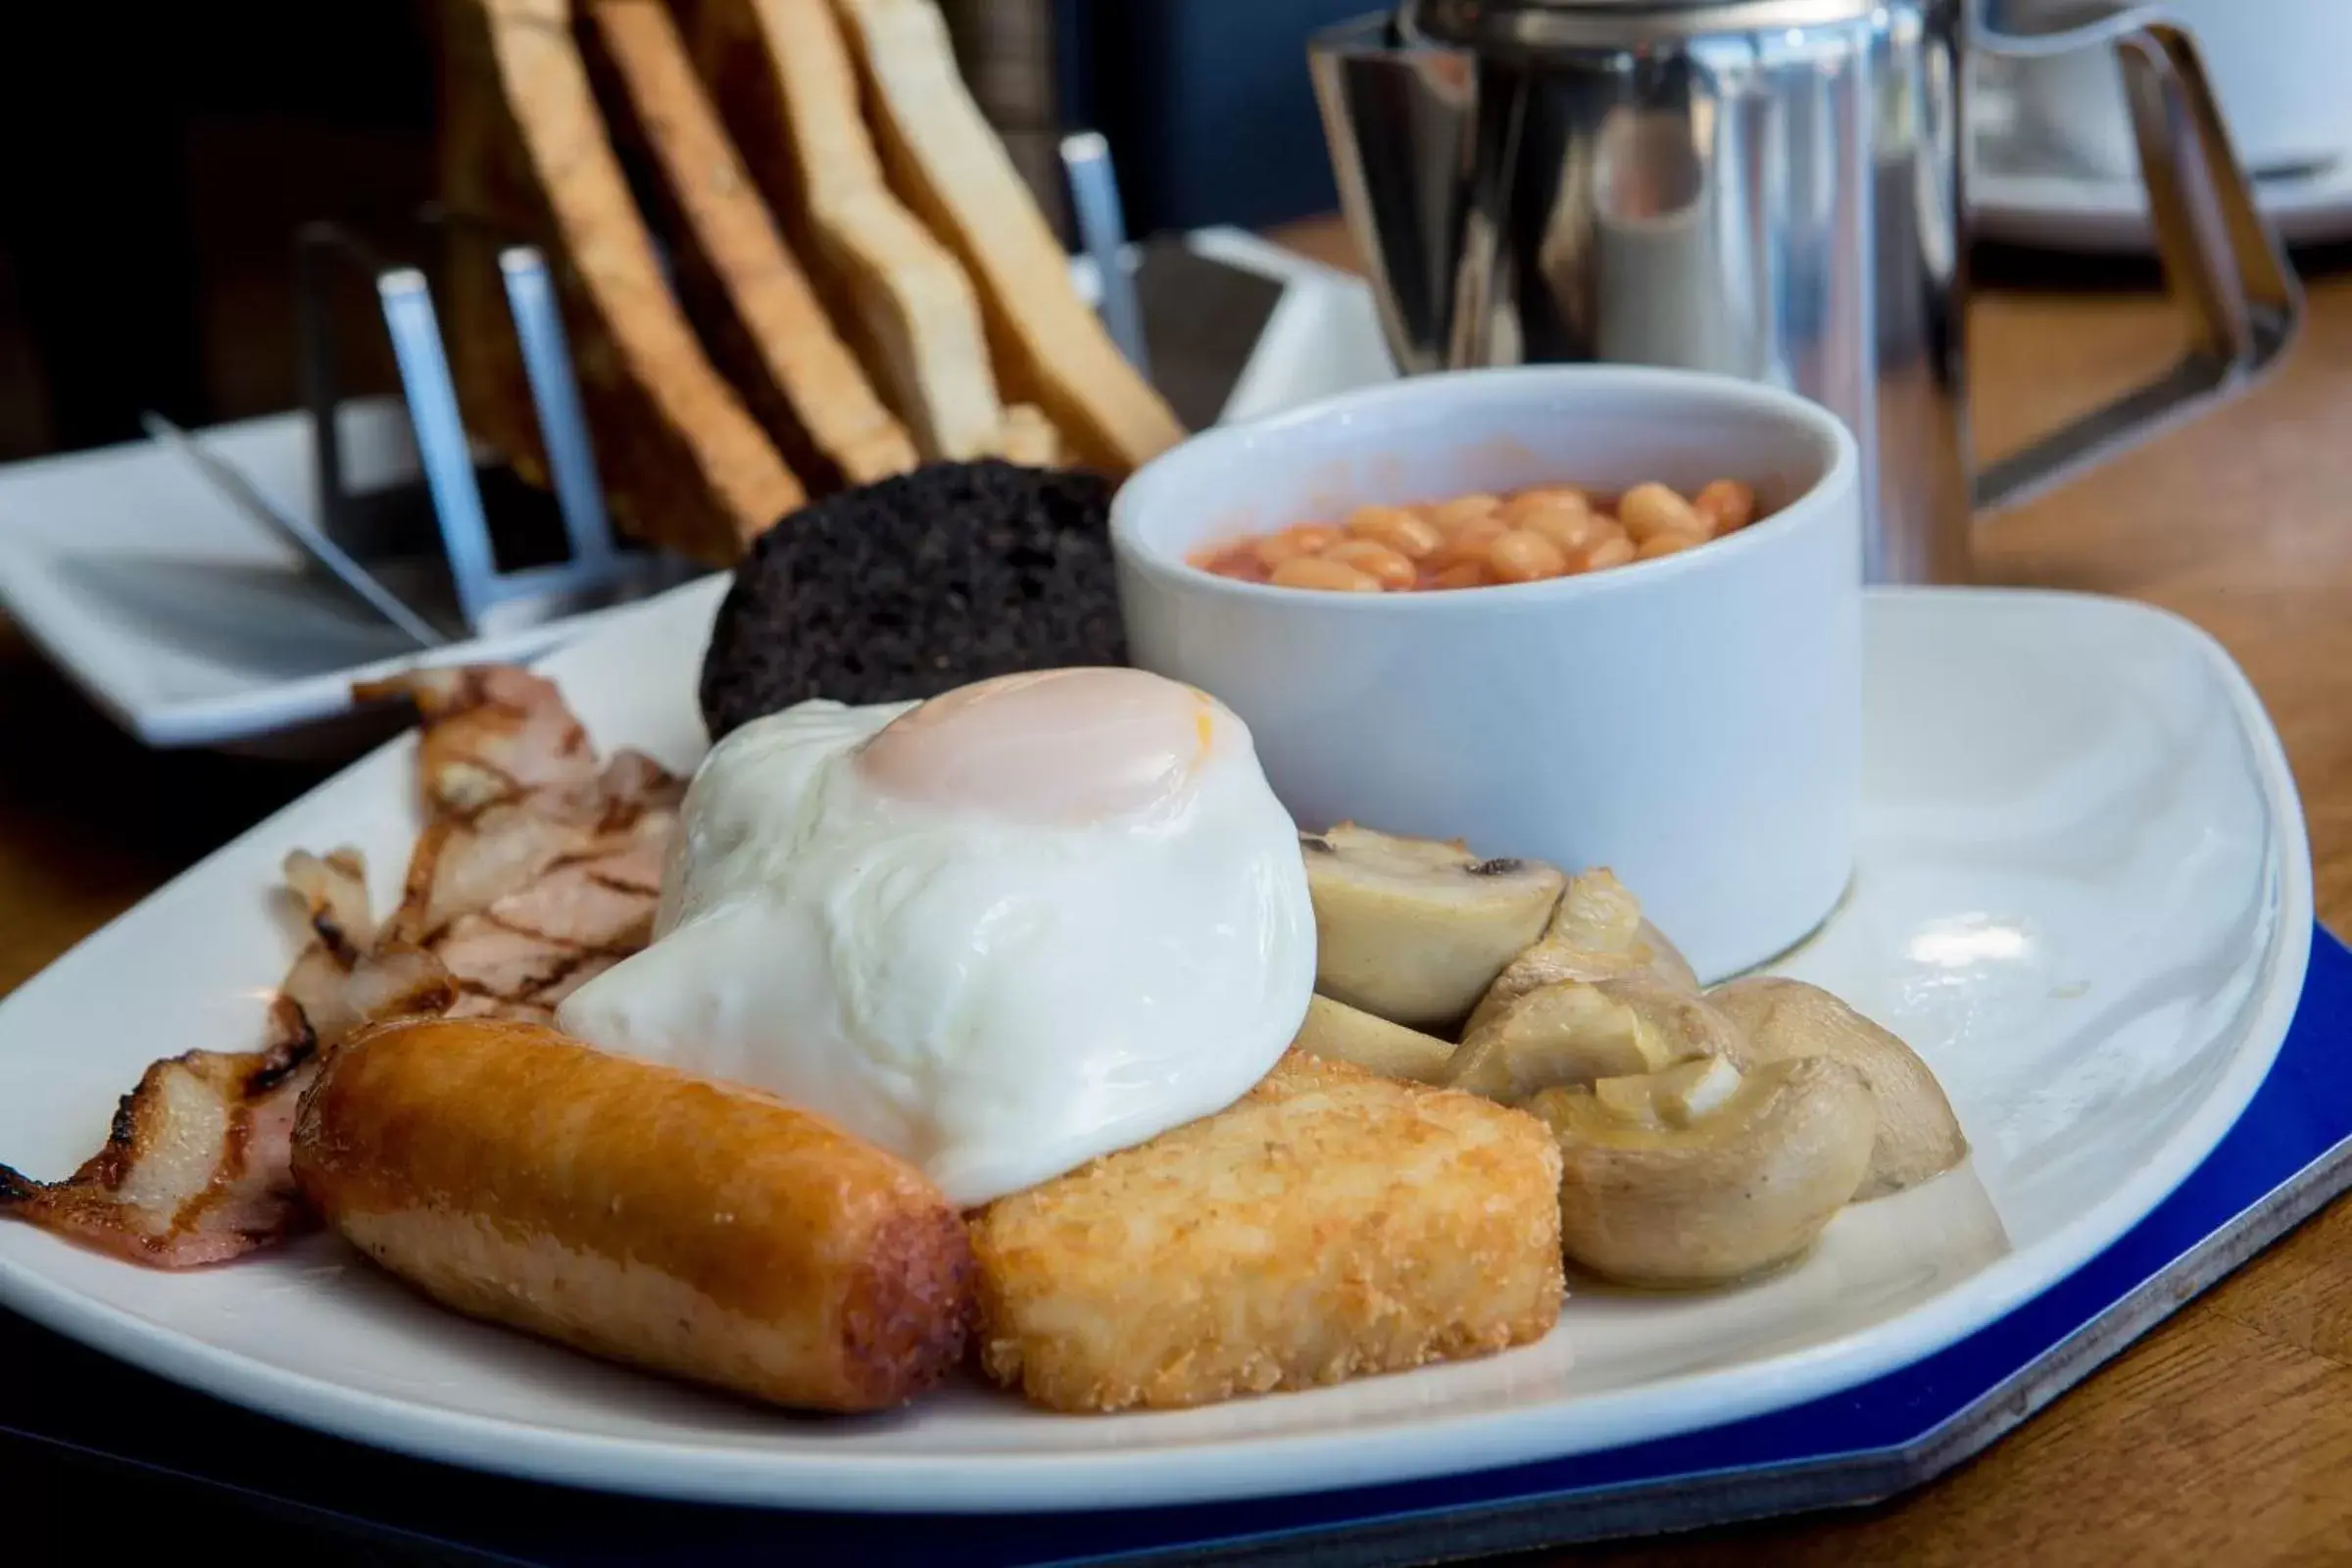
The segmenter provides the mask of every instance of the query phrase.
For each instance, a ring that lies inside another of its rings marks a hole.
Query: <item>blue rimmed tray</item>
[[[1916,1364],[1837,1396],[1731,1425],[1620,1449],[1447,1479],[1250,1502],[1038,1517],[783,1513],[641,1501],[493,1478],[377,1452],[250,1414],[132,1371],[0,1312],[0,1436],[193,1480],[261,1510],[306,1514],[374,1535],[382,1546],[571,1568],[652,1561],[727,1567],[783,1560],[1000,1565],[1215,1561],[1396,1564],[1423,1562],[1879,1500],[1924,1483],[1983,1449],[2352,1183],[2352,951],[2319,930],[2297,1016],[2273,1070],[2240,1120],[2194,1174],[2140,1224],[2083,1268],[1997,1323]]]

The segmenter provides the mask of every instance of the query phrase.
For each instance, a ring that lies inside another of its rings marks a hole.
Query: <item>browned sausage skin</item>
[[[912,1166],[760,1093],[597,1052],[540,1024],[480,1019],[404,1019],[359,1032],[332,1054],[301,1106],[293,1166],[303,1193],[336,1230],[389,1270],[448,1306],[605,1355],[793,1407],[846,1412],[890,1407],[926,1391],[960,1359],[971,1320],[975,1270],[962,1218]]]

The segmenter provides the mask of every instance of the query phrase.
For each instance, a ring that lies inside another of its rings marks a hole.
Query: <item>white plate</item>
[[[2181,620],[2123,602],[2022,592],[1874,593],[1868,610],[1869,743],[1864,852],[1850,899],[1786,968],[1833,987],[1908,1036],[1935,1064],[1976,1147],[1974,1168],[1842,1216],[1800,1268],[1738,1291],[1677,1298],[1577,1293],[1546,1342],[1488,1360],[1186,1412],[1058,1418],[965,1385],[895,1416],[832,1422],[789,1418],[621,1370],[436,1311],[324,1238],[211,1272],[172,1276],[112,1261],[26,1227],[0,1224],[0,1303],[146,1369],[289,1420],[460,1464],[618,1491],[825,1508],[1026,1510],[1189,1501],[1356,1485],[1561,1455],[1695,1428],[1814,1397],[1912,1361],[1995,1319],[2093,1255],[2162,1199],[2222,1137],[2267,1072],[2295,1006],[2313,912],[2304,824],[2281,752],[2250,687],[2213,642]],[[159,1053],[250,1043],[287,956],[267,894],[286,850],[360,844],[388,899],[413,830],[412,739],[403,737],[203,862],[0,1004],[0,1154],[41,1176],[63,1174],[103,1136],[114,1100]],[[717,586],[706,582],[628,612],[548,662],[603,746],[632,743],[685,765],[701,745],[690,694]]]
[[[448,646],[420,658],[392,627],[303,581],[300,554],[213,489],[184,459],[158,443],[142,442],[0,466],[0,606],[92,702],[144,743],[159,747],[220,745],[350,714],[352,683],[427,662],[514,661],[536,657],[595,622],[602,611]],[[308,417],[288,413],[204,430],[200,438],[293,516],[311,516],[312,476]],[[416,454],[397,399],[357,400],[340,413],[340,438],[354,488],[385,488],[416,474]]]
[[[1978,237],[2055,250],[2122,254],[2149,253],[2153,243],[2144,192],[2135,184],[2049,169],[2011,169],[1985,163],[1973,175],[1971,206]],[[2255,179],[2256,203],[2287,245],[2321,244],[2352,237],[2352,152],[2336,162],[2313,172]]]
[[[351,683],[420,662],[527,660],[582,634],[611,611],[573,614],[415,656],[390,628],[301,582],[298,553],[215,492],[177,454],[141,442],[0,467],[0,605],[92,701],[143,743],[158,747],[239,747],[295,755],[351,755],[391,728],[352,721]],[[1195,250],[1288,281],[1223,416],[1250,418],[1393,373],[1361,282],[1235,229],[1207,229],[1190,237]],[[307,416],[289,413],[198,432],[293,517],[312,517],[312,458]],[[418,466],[404,409],[397,399],[366,399],[343,410],[341,436],[350,484],[365,491],[415,478]]]
[[[2053,250],[2104,254],[2151,254],[2153,241],[2145,194],[2136,179],[2120,179],[2071,167],[2064,154],[2044,146],[2018,127],[2008,81],[2000,72],[1980,70],[1970,117],[1977,146],[1967,188],[1976,236]],[[2352,237],[2352,145],[2325,167],[2254,177],[2255,200],[2284,242],[2295,245],[2324,243]]]

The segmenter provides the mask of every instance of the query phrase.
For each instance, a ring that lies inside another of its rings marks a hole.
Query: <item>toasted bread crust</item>
[[[1001,412],[978,298],[960,264],[891,192],[865,122],[856,71],[826,0],[678,0],[692,53],[751,175],[808,271],[827,312],[926,458],[965,461],[995,450]]]
[[[1026,466],[1041,467],[1060,466],[1065,461],[1068,447],[1060,431],[1045,414],[1033,404],[1011,404],[1004,408],[997,453],[1009,462]]]
[[[444,74],[443,196],[452,218],[449,310],[453,368],[470,426],[509,455],[526,476],[545,482],[545,460],[497,269],[497,252],[518,241],[540,245],[556,274],[598,467],[614,518],[623,529],[717,565],[733,563],[747,543],[805,499],[802,485],[709,359],[668,291],[608,136],[572,33],[567,0],[449,0],[442,21]]]
[[[663,218],[685,306],[710,352],[796,469],[816,489],[868,482],[913,466],[916,453],[903,426],[890,415],[828,318],[718,121],[662,0],[586,0],[583,38],[608,123],[638,160]]]
[[[1185,432],[1168,406],[1118,352],[1070,280],[1067,259],[996,133],[969,95],[956,68],[946,26],[932,0],[831,0],[858,66],[891,187],[960,259],[978,291],[1000,380],[1007,396],[1039,404],[1084,461],[1123,474],[1182,439]]]

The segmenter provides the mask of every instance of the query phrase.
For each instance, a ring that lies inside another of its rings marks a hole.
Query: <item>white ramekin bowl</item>
[[[1840,421],[1819,406],[1760,384],[1686,371],[1596,366],[1470,371],[1409,379],[1196,437],[1145,466],[1119,490],[1110,518],[1123,609],[1135,662],[1216,695],[1248,723],[1272,785],[1303,828],[1348,819],[1392,832],[1467,840],[1478,853],[1612,868],[1708,979],[1734,973],[1792,946],[1829,914],[1852,873],[1861,765],[1860,509],[1855,446]],[[1529,585],[1379,596],[1287,589],[1218,577],[1188,563],[1203,547],[1308,519],[1338,520],[1354,507],[1561,482],[1613,492],[1654,478],[1689,493],[1716,476],[1753,483],[1768,514],[1737,534],[1677,556]]]

